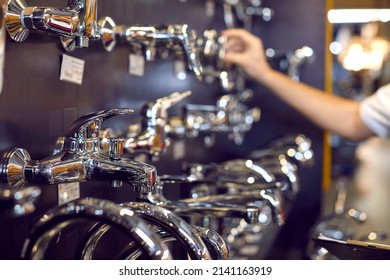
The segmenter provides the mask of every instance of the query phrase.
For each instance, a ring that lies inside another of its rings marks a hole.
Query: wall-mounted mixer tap
[[[97,4],[98,0],[68,0],[68,5],[64,8],[50,7],[28,6],[24,0],[8,0],[8,10],[6,14],[6,26],[9,34],[12,39],[17,42],[22,42],[26,40],[29,34],[30,30],[37,30],[44,31],[58,35],[65,50],[70,51],[77,47],[88,47],[89,43],[89,39],[98,39],[100,35],[98,28],[96,17],[97,11]]]
[[[170,144],[170,139],[167,134],[169,118],[168,117],[168,109],[177,103],[188,97],[191,93],[190,91],[183,92],[175,92],[167,96],[158,99],[153,102],[146,103],[141,111],[141,117],[142,119],[140,124],[129,126],[129,132],[123,143],[123,150],[124,154],[134,156],[140,153],[143,153],[149,155],[152,161],[158,160],[161,155],[165,153]],[[107,152],[109,151],[109,143],[110,139],[104,136],[103,133],[107,133],[109,129],[101,131],[101,145],[103,150]]]
[[[281,51],[275,50],[271,48],[268,48],[265,53],[268,60],[270,64],[274,65],[287,74],[292,80],[300,81],[302,68],[306,65],[312,63],[315,59],[315,53],[313,49],[308,46],[304,46],[300,48],[293,51]]]
[[[62,149],[54,155],[45,158],[41,160],[31,160],[30,156],[26,150],[20,148],[16,148],[4,154],[1,160],[0,167],[0,179],[12,186],[22,186],[27,183],[42,184],[55,184],[73,182],[96,181],[120,181],[128,183],[133,186],[136,192],[148,192],[153,190],[157,175],[154,166],[128,159],[121,159],[120,156],[123,145],[122,141],[115,139],[110,139],[111,149],[109,154],[103,153],[100,148],[99,130],[103,121],[114,116],[133,113],[131,109],[110,109],[112,110],[99,111],[85,115],[77,119],[69,125],[62,142]]]
[[[112,51],[118,41],[124,41],[131,45],[139,46],[143,51],[146,60],[148,61],[153,60],[159,48],[174,50],[179,46],[180,50],[184,52],[187,62],[188,67],[195,75],[198,79],[202,79],[202,66],[199,60],[196,48],[196,40],[197,38],[195,30],[189,29],[187,24],[150,25],[143,26],[139,25],[130,26],[122,25],[116,25],[113,19],[109,17],[104,17],[99,20],[99,22],[101,37],[104,49],[108,51]]]
[[[229,137],[233,140],[235,144],[239,145],[243,144],[244,134],[249,131],[254,123],[260,120],[260,109],[257,107],[250,109],[243,103],[239,99],[237,95],[224,95],[218,99],[216,106],[210,105],[187,104],[184,109],[183,117],[179,118],[172,118],[170,125],[170,130],[169,134],[173,137],[177,136],[185,130],[185,137],[196,137],[201,133],[209,134],[220,133],[228,133]]]
[[[244,219],[249,223],[257,223],[261,209],[255,205],[245,202],[241,202],[237,200],[235,202],[231,202],[227,199],[223,200],[220,196],[220,201],[214,200],[210,195],[210,201],[202,201],[203,197],[198,201],[190,199],[170,200],[164,196],[164,186],[168,183],[179,184],[177,183],[194,184],[198,184],[206,182],[209,183],[219,183],[215,179],[209,180],[193,180],[193,178],[185,176],[180,176],[164,175],[159,177],[159,179],[155,189],[151,192],[147,194],[139,194],[139,199],[168,209],[180,216],[190,217],[199,216],[203,217],[206,216],[210,216],[218,218],[239,218]],[[253,193],[252,197],[247,200],[254,201]]]
[[[253,17],[258,16],[264,21],[270,21],[274,15],[274,11],[267,7],[263,7],[261,0],[206,0],[206,11],[207,15],[212,16],[215,14],[216,4],[217,3],[223,6],[224,18],[226,28],[238,28],[239,26],[238,22],[243,24],[244,29],[251,30],[252,26]]]

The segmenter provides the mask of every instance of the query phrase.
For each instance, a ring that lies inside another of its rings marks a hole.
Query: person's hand
[[[247,31],[243,29],[229,29],[222,31],[221,34],[227,38],[226,52],[225,56],[223,60],[225,64],[230,65],[234,64],[240,67],[251,77],[261,82],[264,78],[265,79],[268,73],[271,69],[265,57],[263,45],[261,40],[257,37]]]

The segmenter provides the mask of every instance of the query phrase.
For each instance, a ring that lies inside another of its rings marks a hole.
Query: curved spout
[[[229,250],[225,242],[221,236],[213,230],[203,227],[196,226],[192,226],[196,233],[198,233],[206,244],[210,251],[213,256],[214,261],[215,260],[225,260],[229,259]]]
[[[190,206],[194,205],[195,206],[199,204],[204,205],[211,205],[209,206],[224,204],[228,205],[233,204],[244,205],[250,203],[254,203],[259,200],[265,202],[270,208],[272,212],[272,217],[275,224],[279,225],[283,225],[285,221],[285,214],[282,205],[283,198],[282,197],[279,190],[273,189],[264,189],[266,190],[250,191],[245,191],[235,194],[231,194],[213,195],[201,197],[178,200],[181,204]],[[260,206],[260,212],[262,209]]]
[[[86,198],[88,199],[81,199],[53,209],[49,211],[40,219],[31,232],[23,247],[22,256],[23,259],[44,259],[46,251],[52,240],[58,232],[79,219],[89,220],[108,224],[118,229],[135,242],[150,259],[160,260],[167,259],[172,259],[171,253],[164,243],[163,244],[157,234],[149,228],[147,224],[132,211],[130,209],[119,206],[112,202],[98,199]]]
[[[157,172],[155,167],[151,165],[133,160],[129,159],[121,159],[113,160],[103,155],[93,155],[93,168],[90,176],[91,180],[106,181],[121,181],[129,184],[133,186],[136,193],[147,193],[153,190],[155,186],[157,178]]]
[[[151,192],[144,196],[140,196],[141,199],[144,199],[149,202],[156,205],[161,206],[172,211],[180,216],[207,215],[212,215],[216,217],[244,218],[248,223],[257,223],[260,213],[260,209],[256,206],[240,203],[236,204],[225,201],[214,201],[210,202],[206,201],[177,200],[169,200],[164,197],[163,192],[163,185],[161,182],[156,184],[156,187],[153,193]]]
[[[161,207],[147,203],[129,202],[121,205],[122,206],[132,210],[151,225],[158,228],[157,233],[164,232],[164,236],[167,234],[171,236],[175,240],[179,241],[191,259],[196,260],[207,260],[212,258],[204,242],[194,229],[188,225],[185,221],[170,211]],[[103,227],[98,227],[88,233],[89,236],[86,238],[86,242],[81,246],[83,249],[81,259],[92,259],[93,255],[93,249],[100,239],[109,229],[109,227],[105,226]]]

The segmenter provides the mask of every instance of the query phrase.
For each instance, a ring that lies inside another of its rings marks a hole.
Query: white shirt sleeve
[[[360,116],[364,124],[374,133],[378,136],[383,137],[390,137],[390,83],[378,89],[378,91],[366,98],[361,101],[360,112]]]

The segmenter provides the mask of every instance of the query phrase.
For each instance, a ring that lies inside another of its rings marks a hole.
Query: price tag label
[[[75,182],[73,183],[69,183],[59,184],[58,187],[58,205],[62,205],[74,200],[80,198],[80,186],[79,182]]]
[[[129,74],[132,75],[141,77],[144,76],[145,66],[145,59],[142,55],[136,54],[130,54],[129,57]]]
[[[65,54],[63,54],[63,58],[61,67],[60,76],[60,80],[69,82],[74,83],[80,85],[82,84],[83,76],[84,71],[85,61],[81,59],[75,58]]]
[[[186,154],[186,146],[184,141],[174,141],[172,147],[172,156],[174,160],[179,160],[184,158]]]

